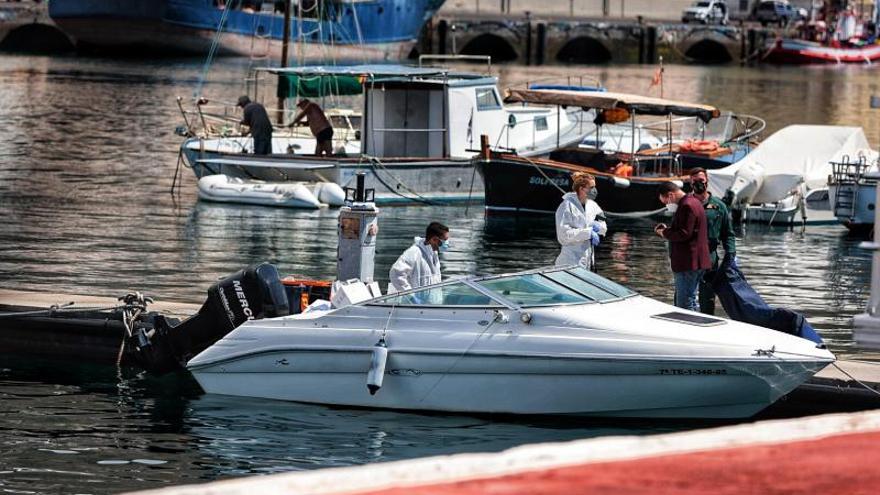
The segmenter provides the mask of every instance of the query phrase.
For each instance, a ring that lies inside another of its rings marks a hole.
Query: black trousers
[[[715,312],[716,298],[711,282],[717,272],[719,265],[719,261],[718,256],[713,253],[709,253],[714,260],[712,269],[706,271],[699,284],[699,298],[700,312],[709,315],[714,315]]]
[[[253,136],[254,150],[254,155],[267,155],[272,153],[272,143],[271,134],[268,136]]]

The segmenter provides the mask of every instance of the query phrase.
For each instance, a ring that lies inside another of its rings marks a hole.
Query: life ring
[[[699,152],[706,152],[719,150],[720,146],[718,142],[713,140],[697,140],[689,139],[680,145],[680,151]]]
[[[612,170],[614,175],[620,177],[631,177],[633,173],[633,167],[629,163],[623,162],[619,162]]]

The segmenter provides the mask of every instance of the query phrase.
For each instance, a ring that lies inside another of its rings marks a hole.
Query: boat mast
[[[282,69],[287,67],[288,63],[288,53],[290,32],[291,10],[291,6],[292,0],[285,0],[283,35],[282,44],[282,51],[280,65]],[[277,120],[279,124],[284,124],[284,97],[279,97],[277,105]]]

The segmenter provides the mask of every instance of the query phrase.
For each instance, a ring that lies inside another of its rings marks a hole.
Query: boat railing
[[[491,74],[492,64],[490,55],[460,55],[458,54],[454,55],[424,54],[419,56],[419,67],[423,67],[423,61],[430,61],[455,62],[485,62],[487,66],[487,74]]]
[[[235,103],[222,101],[214,102],[202,99],[194,104],[195,109],[188,109],[183,106],[182,98],[178,98],[178,106],[185,123],[184,127],[178,131],[178,134],[205,139],[220,138],[242,137],[240,110]],[[334,131],[334,141],[341,142],[349,142],[359,140],[360,127],[352,121],[360,118],[360,114],[351,111],[327,109],[326,115],[333,125]],[[311,139],[313,137],[307,126],[292,127],[285,125],[273,125],[273,135],[286,137]],[[293,117],[293,111],[285,111],[289,116],[285,120]]]
[[[749,142],[759,137],[766,127],[766,122],[762,119],[753,115],[727,113],[707,123],[696,117],[682,117],[652,121],[643,124],[643,128],[656,133],[663,133],[667,136],[671,136],[672,142],[683,142],[690,139],[707,140],[717,141],[721,146],[726,146]]]
[[[878,167],[877,162],[869,162],[865,156],[861,155],[854,160],[849,155],[844,155],[839,162],[830,162],[832,169],[832,173],[829,179],[829,184],[842,185],[853,185],[865,182],[865,174],[869,171]]]
[[[550,76],[538,78],[530,78],[509,83],[506,87],[513,88],[531,89],[534,85],[555,84],[570,87],[593,88],[604,88],[599,78],[594,76],[586,75],[579,75],[575,76],[569,75],[564,77],[554,76]]]

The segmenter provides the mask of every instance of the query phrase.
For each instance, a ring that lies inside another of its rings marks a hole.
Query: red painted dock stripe
[[[800,494],[819,495],[874,495],[880,493],[880,431],[832,436],[814,440],[723,449],[622,461],[595,463],[525,472],[497,477],[362,492],[358,495],[502,495],[524,494],[535,495],[563,494],[567,495],[590,494],[712,495],[745,494],[776,495]]]

